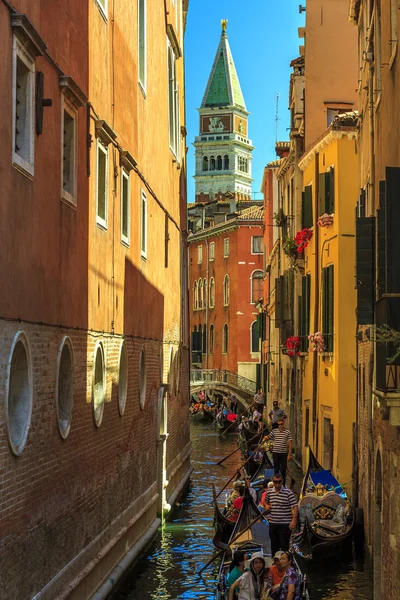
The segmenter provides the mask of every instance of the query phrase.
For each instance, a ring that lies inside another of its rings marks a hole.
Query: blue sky
[[[289,123],[288,96],[290,72],[289,63],[299,55],[299,46],[302,42],[298,37],[297,28],[304,25],[304,13],[300,16],[298,8],[301,0],[190,0],[185,43],[186,89],[186,118],[188,154],[187,174],[188,178],[188,202],[194,202],[194,153],[193,142],[199,127],[198,112],[219,42],[221,31],[220,21],[224,18],[228,19],[227,35],[247,108],[250,113],[249,122],[249,136],[255,147],[253,154],[253,190],[255,197],[261,199],[260,189],[264,165],[275,158],[276,114],[276,94],[280,94],[279,105],[278,140],[287,140]]]

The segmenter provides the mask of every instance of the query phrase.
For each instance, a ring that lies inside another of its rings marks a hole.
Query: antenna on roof
[[[279,99],[280,95],[281,94],[277,93],[276,98],[276,114],[275,118],[276,124],[276,143],[278,140],[278,121],[280,120],[279,117]]]

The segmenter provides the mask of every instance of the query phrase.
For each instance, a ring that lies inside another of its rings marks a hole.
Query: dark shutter
[[[357,284],[357,320],[359,324],[372,324],[374,321],[374,295],[375,253],[375,217],[365,217],[356,219],[356,276]]]
[[[302,194],[302,228],[308,228],[312,227],[313,223],[312,199],[312,185],[306,186],[304,191]]]
[[[280,327],[282,320],[282,306],[281,295],[282,297],[281,290],[281,282],[280,278],[276,278],[275,281],[275,327]]]
[[[365,189],[361,189],[360,194],[357,205],[357,210],[356,214],[357,218],[361,218],[366,216],[366,193]]]
[[[302,277],[302,285],[301,308],[301,319],[300,321],[301,325],[300,329],[301,343],[301,350],[305,352],[308,350],[309,343],[308,342],[309,329],[310,309],[310,281],[311,277],[308,273],[308,275]]]
[[[386,191],[386,185],[385,181],[379,181],[379,207],[377,210],[377,233],[378,255],[378,284],[377,297],[380,298],[386,291],[386,254],[385,241],[386,219],[386,212],[385,208],[386,202],[385,189]]]
[[[335,206],[334,197],[334,169],[332,166],[326,174],[326,191],[325,212],[328,214],[332,214],[334,211],[334,204]]]
[[[324,338],[325,347],[327,350],[327,291],[327,269],[323,267],[322,272],[322,331]]]
[[[385,237],[386,241],[386,283],[387,293],[400,293],[400,230],[399,226],[400,222],[400,167],[386,167],[386,233]]]
[[[320,173],[319,176],[319,185],[318,208],[318,216],[319,216],[323,215],[326,211],[325,207],[326,205],[326,173]]]

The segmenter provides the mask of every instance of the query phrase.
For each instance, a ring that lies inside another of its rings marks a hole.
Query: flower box
[[[324,213],[324,214],[320,216],[317,222],[318,226],[323,227],[328,227],[332,225],[333,223],[333,214]]]

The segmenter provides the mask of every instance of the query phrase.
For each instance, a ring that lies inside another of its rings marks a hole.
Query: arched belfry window
[[[216,168],[216,163],[215,158],[214,156],[210,156],[210,171],[214,171]]]
[[[205,156],[203,158],[203,171],[208,171],[208,158],[209,157]]]
[[[222,157],[223,156],[219,155],[217,157],[217,170],[222,170]]]
[[[228,170],[229,168],[229,157],[228,155],[224,155],[224,170]]]

